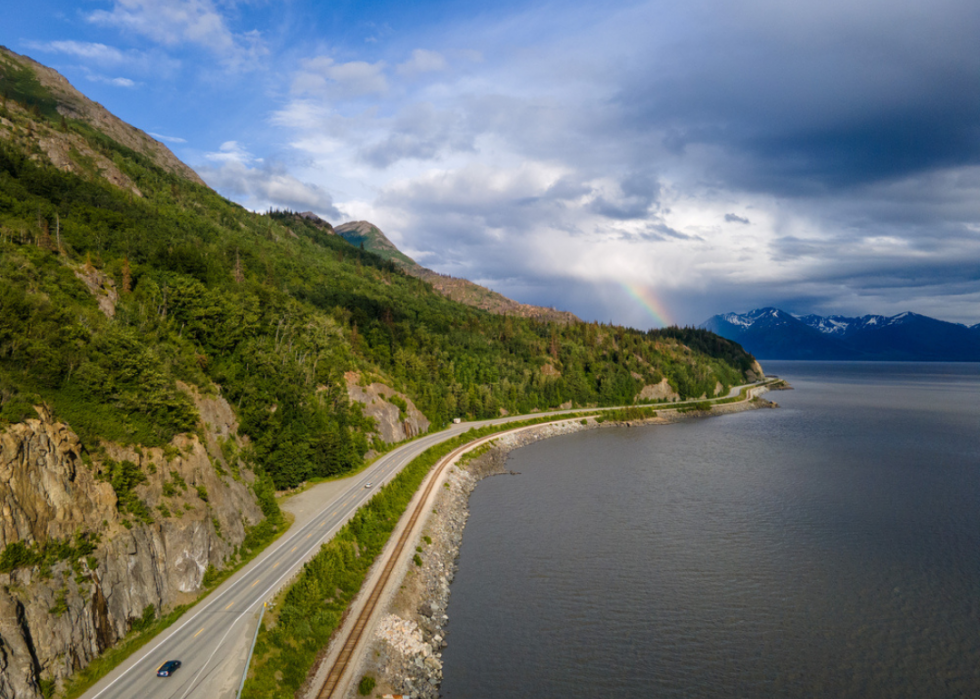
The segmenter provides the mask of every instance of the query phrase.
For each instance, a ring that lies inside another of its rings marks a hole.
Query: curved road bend
[[[375,488],[364,488],[368,482],[377,486],[386,482],[423,451],[472,428],[580,411],[582,410],[553,411],[452,425],[440,432],[423,436],[382,456],[372,465],[348,479],[345,487],[323,501],[318,514],[295,530],[291,530],[152,641],[86,692],[83,699],[233,699],[236,695],[260,609],[323,543],[331,538],[374,493]],[[164,662],[173,659],[180,660],[183,666],[169,678],[156,678],[156,669]],[[743,386],[732,388],[729,396],[736,395]]]

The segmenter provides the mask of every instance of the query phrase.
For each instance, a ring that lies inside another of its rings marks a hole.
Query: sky
[[[642,328],[699,324],[714,314],[773,305],[790,312],[855,315],[912,311],[968,325],[980,323],[980,8],[976,0],[822,0],[688,0],[682,2],[396,2],[277,0],[34,0],[5,7],[0,43],[56,69],[85,94],[166,144],[220,193],[250,209],[312,210],[331,223],[368,219],[416,261],[439,272],[473,280],[523,302],[568,309],[581,318]]]

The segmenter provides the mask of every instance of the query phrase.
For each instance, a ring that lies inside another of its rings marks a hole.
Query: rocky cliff
[[[231,409],[221,397],[205,397],[186,387],[201,414],[203,440],[197,435],[179,435],[166,448],[143,449],[104,444],[97,454],[86,454],[76,433],[41,409],[38,418],[10,426],[0,434],[0,600],[0,699],[41,698],[43,684],[62,681],[127,634],[137,621],[193,599],[210,565],[218,569],[230,562],[250,527],[264,518],[250,487],[255,477],[236,456],[240,439]]]
[[[349,398],[360,404],[365,415],[374,419],[376,423],[376,429],[373,435],[389,444],[399,442],[426,432],[429,428],[430,422],[408,397],[384,384],[376,382],[368,383],[361,380],[360,373],[348,372],[345,376]]]

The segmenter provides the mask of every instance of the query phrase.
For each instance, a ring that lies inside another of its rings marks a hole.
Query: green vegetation
[[[652,408],[631,406],[626,408],[604,411],[596,418],[597,423],[602,423],[606,421],[623,422],[627,421],[640,420],[652,418],[657,416],[657,412]]]
[[[101,470],[96,473],[98,478],[111,484],[117,497],[117,509],[122,513],[128,513],[145,522],[152,522],[152,516],[149,509],[143,501],[139,498],[134,490],[135,486],[146,481],[146,477],[137,464],[127,460],[117,462],[107,457],[101,461]]]
[[[376,686],[376,681],[374,677],[365,674],[358,683],[358,693],[362,696],[369,696]]]
[[[99,541],[98,536],[78,533],[71,541],[50,540],[42,544],[37,543],[29,544],[19,541],[8,544],[0,553],[0,574],[9,573],[18,568],[38,566],[45,570],[58,562],[67,560],[74,561],[86,557],[89,561],[89,568],[94,570],[93,559],[88,558],[94,552]]]
[[[61,116],[55,98],[16,60],[0,56],[0,87],[6,99],[1,114],[11,125],[0,139],[0,428],[37,415],[33,406],[44,406],[81,436],[84,463],[115,491],[123,526],[152,521],[154,514],[135,493],[147,476],[134,462],[109,460],[100,442],[162,448],[168,464],[181,453],[171,440],[181,433],[203,433],[200,417],[182,384],[229,400],[246,441],[223,440],[219,446],[232,478],[243,464],[258,474],[251,487],[267,519],[248,529],[245,541],[223,570],[209,570],[205,582],[213,587],[284,531],[274,492],[310,479],[333,477],[361,467],[376,424],[346,398],[345,371],[369,373],[411,399],[437,428],[454,418],[477,419],[573,404],[610,406],[632,403],[642,386],[666,379],[682,397],[692,398],[740,383],[751,360],[738,346],[697,330],[641,331],[593,323],[561,324],[494,315],[447,300],[424,281],[405,275],[392,260],[369,252],[290,212],[251,213],[202,186],[171,173],[81,121]],[[322,645],[430,465],[455,443],[425,453],[377,495],[318,556],[285,597],[275,624],[260,635],[264,656],[284,677],[258,673],[251,696],[275,696],[298,687],[312,654]],[[76,696],[184,611],[182,607],[160,619],[142,617],[126,640],[77,674],[67,696]],[[89,538],[68,544],[10,545],[0,554],[0,568],[78,560],[94,553]],[[75,172],[61,171],[49,162],[42,143],[69,137]],[[100,174],[103,162],[111,163],[135,187],[113,185]],[[165,497],[176,498],[189,487],[171,473],[163,484]],[[157,516],[180,516],[179,503],[158,504]],[[409,405],[397,395],[389,400],[404,416]],[[96,156],[80,154],[81,140]],[[207,490],[195,491],[207,503]]]
[[[474,419],[555,407],[569,400],[578,405],[630,404],[643,386],[666,378],[684,398],[713,393],[717,381],[727,387],[740,382],[751,360],[738,346],[703,331],[672,329],[646,332],[592,323],[561,324],[498,316],[452,302],[387,261],[290,212],[250,213],[206,188],[169,173],[79,121],[67,120],[66,128],[112,162],[139,187],[142,198],[97,176],[62,172],[28,152],[42,130],[61,126],[21,110],[9,109],[20,140],[0,142],[0,421],[14,422],[33,414],[32,404],[45,403],[80,434],[87,449],[103,439],[129,444],[166,446],[175,434],[196,430],[198,417],[178,380],[209,392],[216,383],[235,408],[251,446],[221,445],[230,464],[238,457],[269,474],[278,489],[356,469],[369,447],[370,422],[348,404],[343,375],[348,370],[368,371],[409,396],[436,426],[458,416]],[[23,72],[0,65],[11,100],[48,110],[44,89]],[[106,318],[80,277],[117,295],[114,317]],[[395,396],[390,401],[404,413],[408,405]]]

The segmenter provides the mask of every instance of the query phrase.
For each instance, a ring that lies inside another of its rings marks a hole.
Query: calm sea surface
[[[509,467],[522,475],[488,478],[475,490],[450,603],[443,696],[452,699],[518,697],[847,697],[980,698],[980,364],[884,364],[769,361],[764,368],[790,380],[796,390],[768,394],[783,407],[661,427],[604,429],[548,440],[511,453]]]

